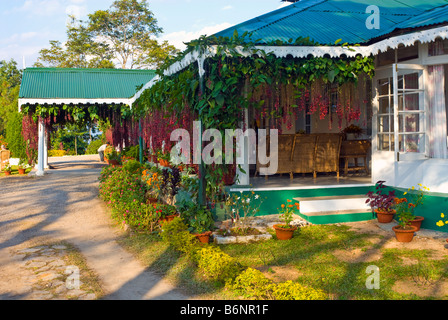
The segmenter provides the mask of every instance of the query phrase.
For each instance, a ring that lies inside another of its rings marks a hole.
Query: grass
[[[346,225],[314,225],[298,230],[291,241],[279,241],[274,238],[268,241],[249,244],[222,245],[221,249],[232,257],[236,257],[243,266],[256,268],[273,277],[282,276],[283,280],[292,280],[311,287],[324,290],[329,295],[330,299],[357,300],[373,299],[378,300],[436,299],[446,299],[448,296],[427,295],[421,296],[415,293],[396,290],[394,284],[405,283],[413,286],[422,287],[436,283],[447,282],[448,270],[448,259],[446,255],[434,260],[430,250],[389,249],[382,246],[380,236],[355,232]],[[123,238],[121,243],[137,255],[153,270],[166,276],[174,283],[187,289],[188,293],[212,299],[236,298],[224,288],[204,280],[189,259],[176,252],[163,243],[158,235],[141,233]],[[342,259],[334,252],[338,250],[344,252],[358,252],[367,254],[372,250],[377,250],[381,255],[373,262]],[[366,289],[366,281],[369,275],[365,272],[370,265],[376,265],[380,271],[380,289]],[[281,270],[286,271],[285,275],[281,275]]]
[[[66,253],[68,253],[63,257],[67,265],[73,265],[78,267],[82,276],[81,280],[82,284],[80,289],[84,290],[88,293],[93,293],[96,295],[96,299],[100,299],[104,294],[102,287],[101,287],[99,279],[97,274],[88,267],[86,261],[84,257],[79,250],[70,244],[66,243],[59,243],[67,247]]]

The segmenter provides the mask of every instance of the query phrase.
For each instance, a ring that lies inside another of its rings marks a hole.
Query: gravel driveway
[[[189,299],[185,295],[162,279],[148,270],[129,253],[116,243],[122,231],[112,226],[103,203],[98,197],[98,177],[103,164],[99,162],[99,157],[95,155],[74,157],[50,158],[50,164],[55,168],[43,177],[10,177],[0,178],[0,299],[17,300],[32,299],[32,290],[26,280],[30,271],[23,268],[23,255],[16,255],[21,250],[51,243],[66,242],[78,249],[86,261],[88,267],[98,275],[105,295],[102,299],[123,300],[144,300],[149,299],[178,300]]]

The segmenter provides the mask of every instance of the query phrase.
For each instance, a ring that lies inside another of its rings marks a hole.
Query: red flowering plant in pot
[[[429,191],[429,188],[418,183],[419,187],[415,192],[415,188],[414,186],[408,189],[408,191],[403,194],[404,196],[409,194],[412,199],[412,203],[408,204],[412,206],[412,214],[411,225],[417,227],[417,231],[419,231],[423,221],[424,221],[424,217],[415,215],[414,211],[415,211],[416,207],[423,205],[424,201],[424,190]]]
[[[292,200],[287,200],[287,203],[281,205],[281,209],[279,209],[280,217],[284,223],[275,225],[273,227],[276,232],[277,239],[282,240],[289,240],[292,238],[293,234],[297,229],[298,227],[290,225],[294,218],[293,219],[294,210],[299,210],[299,203],[292,204]]]
[[[369,204],[373,211],[376,215],[378,222],[383,223],[391,223],[396,213],[394,207],[395,191],[390,191],[387,193],[383,192],[386,186],[384,185],[385,181],[378,181],[376,187],[376,192],[371,191],[366,194],[367,197],[366,204]]]
[[[418,231],[416,227],[411,224],[412,221],[415,217],[413,213],[414,207],[415,209],[415,204],[408,202],[406,198],[395,198],[394,201],[399,223],[398,225],[393,227],[392,229],[395,233],[397,241],[402,242],[408,242],[412,241],[415,232]]]

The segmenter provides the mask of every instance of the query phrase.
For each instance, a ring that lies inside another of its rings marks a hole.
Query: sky
[[[35,63],[41,49],[49,47],[49,40],[57,40],[63,43],[66,39],[66,26],[69,14],[75,15],[78,19],[85,20],[87,15],[98,10],[108,10],[114,0],[0,0],[0,60],[16,60],[18,68],[31,67]],[[159,26],[163,29],[163,33],[159,38],[167,41],[181,50],[185,48],[183,43],[198,38],[202,35],[210,35],[232,26],[287,5],[278,0],[148,0],[149,8],[154,14]]]

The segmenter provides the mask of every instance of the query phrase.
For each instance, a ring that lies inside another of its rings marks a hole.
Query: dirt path
[[[0,299],[33,299],[33,290],[28,281],[31,270],[23,268],[25,256],[17,252],[37,246],[61,242],[65,242],[77,248],[85,259],[88,267],[98,275],[104,294],[103,299],[126,300],[161,299],[168,300],[173,299],[180,300],[189,298],[178,290],[156,275],[149,271],[129,253],[116,243],[121,231],[113,227],[106,213],[104,205],[98,197],[98,176],[102,166],[97,155],[91,156],[56,158],[50,159],[50,164],[55,168],[43,177],[16,177],[0,178]]]

